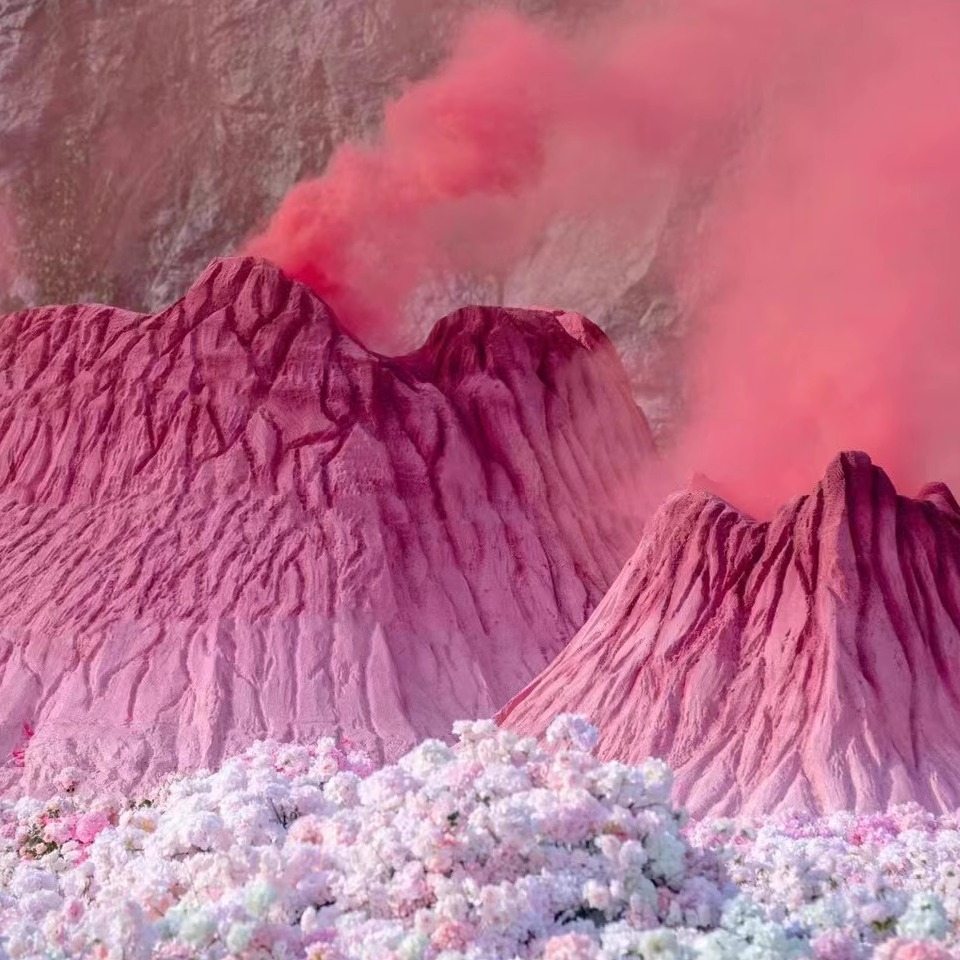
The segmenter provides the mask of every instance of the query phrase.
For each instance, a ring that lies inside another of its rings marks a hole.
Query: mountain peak
[[[920,500],[898,495],[886,474],[864,454],[850,451],[835,458],[811,494],[784,506],[770,522],[753,521],[708,492],[687,492],[674,496],[656,512],[635,554],[587,624],[558,658],[499,714],[499,722],[525,733],[541,733],[557,712],[585,712],[601,731],[600,754],[626,761],[661,755],[676,769],[678,796],[696,814],[758,813],[787,808],[879,810],[890,804],[914,800],[934,809],[953,809],[960,801],[960,533],[954,497],[942,484],[926,488]]]
[[[586,619],[636,545],[649,505],[644,476],[656,453],[615,351],[586,321],[568,324],[552,313],[471,306],[440,322],[422,349],[407,357],[382,357],[347,337],[321,299],[264,261],[230,258],[213,262],[182,300],[152,317],[97,307],[62,307],[20,315],[2,329],[7,378],[0,401],[0,509],[0,756],[19,747],[24,722],[35,728],[23,771],[8,767],[0,781],[42,787],[66,761],[124,785],[180,768],[209,764],[258,737],[346,735],[383,756],[395,756],[424,736],[444,736],[458,717],[488,715],[547,664]]]

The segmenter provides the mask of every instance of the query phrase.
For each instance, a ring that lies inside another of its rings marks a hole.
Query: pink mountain
[[[887,476],[862,453],[846,453],[834,461],[812,494],[788,504],[770,524],[753,521],[708,492],[686,492],[671,497],[655,515],[638,549],[598,609],[564,652],[499,714],[501,724],[539,735],[559,711],[583,712],[601,727],[601,755],[630,762],[651,755],[664,757],[677,771],[678,799],[696,815],[764,812],[782,809],[875,811],[895,802],[915,800],[937,811],[960,806],[960,511],[946,486],[930,486],[916,500],[897,495]]]
[[[215,262],[182,301],[154,317],[94,306],[43,309],[6,317],[0,329],[0,756],[15,756],[0,772],[0,785],[41,788],[65,762],[96,772],[105,783],[126,787],[172,769],[206,766],[254,738],[341,735],[391,758],[425,735],[444,735],[455,718],[489,715],[548,664],[591,613],[636,545],[647,500],[642,479],[654,448],[620,363],[600,330],[578,315],[471,307],[439,322],[420,351],[393,359],[372,354],[342,332],[322,301],[263,261],[233,260]]]

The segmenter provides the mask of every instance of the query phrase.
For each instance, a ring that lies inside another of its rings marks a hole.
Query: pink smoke
[[[960,285],[953,281],[952,259],[960,218],[960,6],[950,0],[805,0],[794,4],[752,0],[679,0],[658,5],[629,5],[576,38],[564,38],[504,11],[470,20],[447,65],[387,108],[382,138],[370,147],[342,147],[322,179],[298,186],[248,251],[266,256],[311,285],[367,340],[387,347],[398,306],[431,271],[503,270],[526,253],[547,221],[567,213],[611,224],[627,249],[644,235],[653,199],[692,176],[712,176],[717,192],[679,280],[696,330],[684,371],[691,397],[689,421],[671,453],[679,470],[704,472],[758,514],[808,488],[839,448],[864,448],[903,485],[937,477],[958,484],[960,461],[951,436],[960,400]]]
[[[665,11],[607,17],[575,41],[502,10],[469,18],[449,60],[434,77],[414,85],[386,109],[382,135],[372,147],[349,144],[337,150],[322,178],[295,186],[262,235],[248,243],[247,253],[265,256],[317,290],[357,334],[388,346],[400,305],[431,272],[505,269],[528,251],[546,224],[560,213],[603,219],[631,240],[667,178],[716,154],[722,128],[748,96],[769,46],[756,24],[745,44],[738,3],[697,2],[681,15]]]
[[[806,491],[840,448],[864,449],[912,493],[926,479],[960,480],[960,450],[954,438],[960,401],[960,290],[954,267],[960,222],[960,8],[951,2],[924,0],[906,5],[883,1],[869,4],[846,2],[820,8],[821,21],[810,39],[817,41],[784,63],[768,104],[735,175],[725,183],[697,262],[710,276],[702,329],[689,372],[696,391],[693,423],[681,446],[681,458],[698,466],[758,513],[766,513],[787,497]]]

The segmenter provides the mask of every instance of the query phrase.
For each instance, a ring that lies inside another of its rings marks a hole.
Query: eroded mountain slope
[[[960,805],[960,510],[945,485],[930,485],[915,500],[897,494],[887,476],[863,454],[847,453],[835,460],[812,494],[786,505],[769,524],[753,521],[710,493],[695,490],[673,496],[655,515],[637,551],[592,617],[559,658],[500,713],[500,722],[528,733],[541,733],[559,711],[583,712],[601,727],[601,755],[631,761],[651,755],[664,757],[677,771],[678,798],[696,814],[756,813],[788,808],[872,811],[912,799],[939,811]]]
[[[418,737],[444,734],[457,717],[489,715],[549,662],[582,624],[635,546],[647,500],[643,478],[654,448],[616,355],[599,329],[576,315],[470,307],[440,321],[421,350],[400,359],[373,355],[343,333],[321,300],[263,261],[215,261],[182,301],[152,318],[98,307],[52,308],[10,316],[0,326],[0,507],[0,749],[5,757],[22,745],[24,722],[37,731],[27,746],[24,771],[7,764],[4,777],[40,786],[65,762],[89,768],[106,782],[125,786],[169,769],[203,766],[256,737],[341,734],[392,757]]]

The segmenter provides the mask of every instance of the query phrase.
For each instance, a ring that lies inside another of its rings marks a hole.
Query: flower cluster
[[[717,857],[693,850],[681,837],[682,816],[670,807],[671,772],[656,760],[637,767],[599,762],[590,752],[597,732],[573,717],[556,722],[544,746],[499,729],[491,722],[459,723],[455,747],[428,740],[398,762],[375,771],[361,757],[347,755],[327,739],[312,748],[259,743],[215,772],[169,780],[150,806],[79,811],[76,794],[42,805],[23,800],[5,811],[15,835],[0,853],[0,941],[10,957],[206,957],[411,958],[582,957],[617,956],[647,941],[651,950],[677,942],[663,927],[705,930],[716,927],[724,899]]]
[[[903,805],[878,816],[839,813],[823,817],[792,815],[753,820],[703,822],[690,828],[687,835],[694,844],[718,853],[742,898],[762,909],[764,916],[808,939],[815,956],[827,960],[859,960],[869,957],[885,960],[928,960],[960,955],[960,820],[956,815],[936,816],[915,805]]]
[[[365,757],[325,739],[311,746],[258,743],[216,771],[172,778],[147,802],[92,799],[77,791],[76,773],[66,771],[61,795],[45,803],[24,800],[0,806],[0,960],[188,960],[638,960],[940,960],[954,956],[958,916],[949,863],[957,862],[952,825],[909,808],[884,818],[839,818],[689,825],[670,803],[671,773],[659,760],[631,766],[595,758],[596,730],[575,716],[558,717],[541,745],[484,721],[456,724],[456,744],[425,741],[395,764],[376,769]]]

